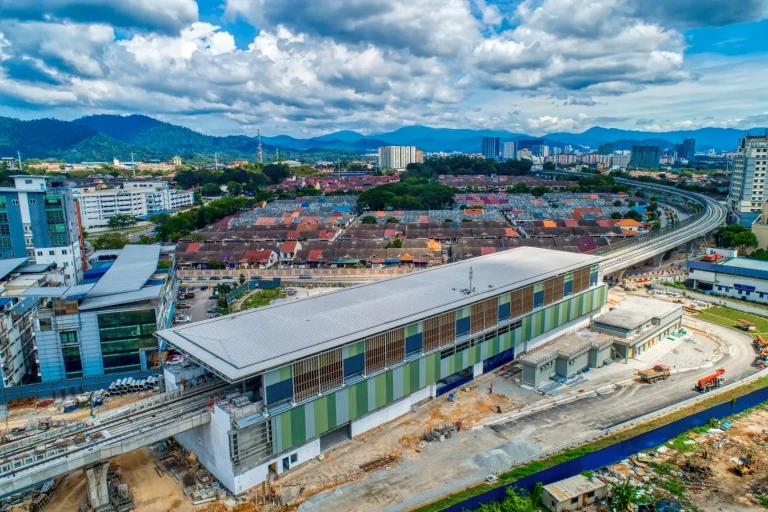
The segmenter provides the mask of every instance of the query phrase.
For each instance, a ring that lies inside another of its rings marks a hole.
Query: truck
[[[725,368],[718,368],[715,373],[707,376],[699,380],[696,385],[696,390],[700,392],[707,392],[713,389],[719,388],[721,385],[723,380],[723,376],[725,372]]]
[[[670,367],[662,364],[656,364],[654,367],[638,372],[640,377],[643,382],[651,383],[655,383],[659,380],[666,380],[670,375]]]

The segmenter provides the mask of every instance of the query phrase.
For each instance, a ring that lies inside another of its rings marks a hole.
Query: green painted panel
[[[435,359],[439,362],[439,351],[431,354],[426,357],[426,381],[427,385],[433,384],[438,380],[439,376],[439,371],[437,368]]]
[[[328,396],[324,396],[307,405],[307,406],[314,405],[314,423],[315,433],[318,434],[328,431],[331,427],[329,423],[328,404]]]
[[[350,412],[350,419],[361,416],[365,414],[369,411],[368,396],[368,390],[367,381],[362,381],[354,386],[356,391],[355,395],[356,407],[356,414],[353,416]]]
[[[280,382],[281,381],[287,380],[292,378],[292,366],[288,365],[290,366],[285,366],[279,369],[280,378]]]
[[[344,348],[346,353],[345,356],[346,358],[358,355],[364,353],[365,343],[364,341],[360,341],[351,344],[345,347]]]
[[[573,272],[568,272],[570,273],[566,273],[564,277],[564,282],[569,282],[573,281]]]
[[[532,315],[527,315],[529,316],[524,317],[522,321],[523,341],[529,341],[532,337],[531,332],[532,334]]]
[[[544,284],[545,283],[542,282],[534,284],[534,293],[544,291]]]
[[[412,361],[404,371],[404,393],[413,393],[419,389],[420,377],[420,361],[416,360],[417,361]]]
[[[499,305],[501,305],[506,304],[511,302],[511,293],[507,293],[500,296],[499,297]]]
[[[406,339],[408,337],[419,333],[422,332],[423,326],[422,322],[416,322],[405,327],[405,335]]]
[[[290,411],[280,415],[281,421],[281,446],[279,447],[280,451],[284,450],[294,445],[292,439],[291,430],[291,416]]]
[[[501,343],[499,338],[497,337],[492,339],[490,342],[491,343],[490,348],[489,356],[494,356],[501,352],[501,348],[500,347]]]
[[[337,410],[336,404],[338,393],[333,393],[328,396],[327,405],[328,424],[329,430],[334,428],[338,426],[338,422],[336,414]]]
[[[392,403],[394,400],[394,372],[390,371],[385,374],[386,376],[385,399],[385,403]]]
[[[376,408],[383,407],[387,402],[387,381],[386,374],[380,374],[374,377],[375,394],[375,404],[369,404],[369,409],[367,410],[372,410]]]
[[[306,405],[302,405],[295,408],[290,411],[291,421],[290,420],[291,432],[291,436],[290,438],[291,442],[290,447],[304,442],[307,438],[306,431],[306,422],[304,409]]]
[[[537,323],[537,332],[536,336],[538,336],[544,333],[546,329],[545,328],[545,311],[542,310],[537,313],[538,314]]]
[[[464,307],[455,311],[455,316],[456,320],[458,320],[469,317],[471,311],[470,307]]]

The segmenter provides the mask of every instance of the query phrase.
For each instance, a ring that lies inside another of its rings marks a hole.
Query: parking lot
[[[212,315],[208,313],[209,308],[215,306],[216,301],[210,299],[214,289],[206,284],[200,284],[193,282],[187,282],[188,287],[185,291],[191,292],[195,294],[195,298],[191,299],[178,299],[175,315],[175,320],[184,315],[189,316],[192,323],[210,318]],[[181,304],[190,304],[189,308],[181,307]],[[201,290],[201,287],[207,287],[207,290]]]

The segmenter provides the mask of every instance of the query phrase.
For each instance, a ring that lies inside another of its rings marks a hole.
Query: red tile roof
[[[202,243],[190,243],[185,252],[188,253],[194,253],[198,252],[201,248]]]
[[[287,240],[283,245],[281,249],[282,254],[283,253],[294,253],[296,250],[297,245],[297,241],[295,240]]]

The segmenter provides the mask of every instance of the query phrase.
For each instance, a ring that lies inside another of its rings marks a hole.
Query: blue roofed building
[[[169,327],[172,323],[177,284],[175,278],[175,262],[171,254],[166,261],[161,259],[160,247],[155,245],[127,245],[105,272],[91,283],[76,286],[40,287],[28,288],[21,296],[40,299],[43,303],[34,324],[40,378],[42,382],[123,372],[144,371],[159,368],[162,358],[155,331]]]
[[[709,254],[697,259],[689,259],[687,263],[689,275],[689,279],[693,281],[694,288],[703,290],[707,293],[762,303],[768,303],[768,262],[759,260],[740,257],[717,257]]]

